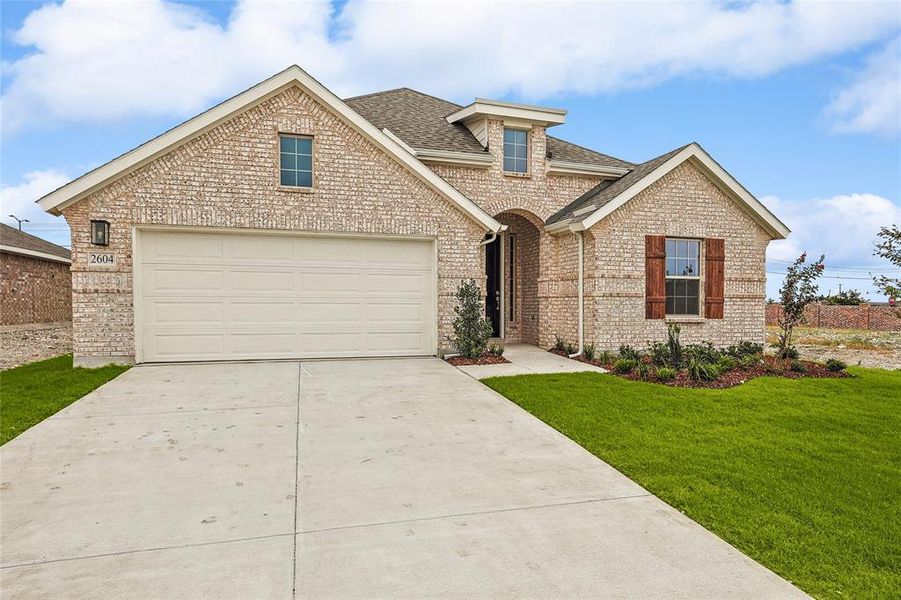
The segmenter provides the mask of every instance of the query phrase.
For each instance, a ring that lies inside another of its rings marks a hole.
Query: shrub
[[[651,373],[651,368],[649,364],[642,361],[638,361],[636,371],[640,379],[645,380],[650,379]]]
[[[596,355],[596,349],[594,344],[585,344],[583,348],[583,355],[585,359],[589,361],[593,361]]]
[[[565,346],[564,350],[567,355],[571,355],[575,354],[578,350],[578,349],[575,344],[570,343],[566,343]]]
[[[758,354],[751,354],[743,356],[739,359],[739,363],[742,368],[749,369],[754,368],[760,365],[762,361],[762,355]]]
[[[627,374],[631,372],[636,366],[638,362],[637,360],[626,358],[620,358],[614,362],[613,369],[618,373],[623,374]]]
[[[489,352],[495,356],[500,357],[504,354],[505,348],[502,344],[492,343],[489,348]]]
[[[619,348],[619,354],[620,358],[632,360],[636,362],[640,360],[641,356],[640,352],[628,345],[622,344]]]
[[[786,274],[779,292],[781,307],[781,313],[778,319],[778,324],[780,328],[777,345],[779,357],[784,359],[789,358],[796,358],[797,352],[794,357],[790,354],[794,350],[793,339],[793,331],[795,326],[805,323],[804,312],[807,305],[816,300],[818,288],[816,282],[824,269],[824,255],[815,262],[806,264],[807,257],[806,253],[802,253],[786,270]]]
[[[847,368],[847,364],[840,360],[831,358],[825,362],[825,367],[830,371],[835,372],[839,372],[843,371]]]
[[[799,360],[791,360],[790,367],[791,371],[796,372],[802,373],[807,371],[807,368],[805,364]]]
[[[680,336],[681,328],[678,324],[670,323],[667,327],[667,346],[669,350],[669,365],[676,369],[681,367],[683,360],[684,349],[680,341]]]
[[[456,316],[453,322],[454,337],[451,341],[457,352],[467,358],[479,358],[485,353],[487,342],[491,335],[493,330],[489,321],[485,318],[482,303],[482,292],[473,279],[462,283],[457,289],[456,296],[458,304],[454,309]]]
[[[759,355],[763,353],[764,348],[763,344],[746,341],[740,341],[739,343],[728,347],[725,351],[726,354],[736,359],[741,359],[747,356]]]
[[[736,360],[730,356],[724,355],[718,359],[716,364],[721,372],[727,372],[735,368],[736,364]]]
[[[661,342],[651,342],[648,347],[648,353],[653,364],[659,367],[671,366],[672,361],[672,357],[670,349],[667,343]]]
[[[554,349],[561,351],[565,351],[567,344],[565,340],[559,336],[560,335],[555,334],[555,340]]]
[[[603,364],[611,364],[614,360],[614,355],[610,352],[604,349],[598,356],[598,361]]]
[[[791,346],[786,348],[778,353],[779,357],[785,359],[799,359],[799,354],[798,350],[793,346]]]
[[[707,363],[709,364],[716,363],[722,355],[722,352],[714,347],[712,343],[708,341],[701,344],[694,344],[686,345],[683,351],[684,357],[687,362],[693,361]]]
[[[657,369],[656,374],[657,380],[665,382],[675,379],[677,372],[676,370],[670,367],[661,367]]]
[[[692,357],[688,361],[686,370],[690,378],[696,381],[712,381],[718,378],[721,373],[720,368],[715,364],[707,363]]]

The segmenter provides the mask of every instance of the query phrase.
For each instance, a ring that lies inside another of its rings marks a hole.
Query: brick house
[[[64,215],[72,230],[74,305],[74,349],[79,365],[117,360],[160,361],[415,355],[433,355],[448,344],[457,285],[475,278],[486,292],[486,314],[500,339],[549,346],[556,335],[609,348],[664,337],[667,321],[683,322],[683,338],[724,344],[764,338],[764,256],[768,241],[785,237],[789,230],[696,144],[690,144],[639,164],[624,161],[553,137],[547,131],[565,121],[565,110],[479,99],[465,107],[411,90],[401,89],[341,100],[298,67],[293,66],[38,200],[45,211]]]
[[[0,325],[14,325],[70,321],[72,313],[72,295],[70,265],[70,251],[62,247],[4,224],[0,224]]]

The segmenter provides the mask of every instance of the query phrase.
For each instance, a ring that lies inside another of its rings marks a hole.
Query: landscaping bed
[[[454,366],[486,365],[510,363],[507,359],[502,356],[489,353],[476,358],[470,358],[462,356],[456,356],[445,359],[447,362]]]

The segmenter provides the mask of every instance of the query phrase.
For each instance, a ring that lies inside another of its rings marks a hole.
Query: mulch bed
[[[692,379],[683,371],[679,371],[674,379],[666,382],[656,380],[653,374],[649,379],[644,380],[635,372],[625,374],[617,373],[613,368],[613,363],[603,363],[597,360],[589,361],[581,355],[573,359],[606,369],[611,374],[622,378],[638,381],[646,381],[674,387],[708,388],[719,389],[734,387],[757,377],[766,376],[778,376],[795,379],[800,378],[842,378],[851,376],[845,371],[836,372],[830,371],[821,363],[803,360],[798,361],[806,366],[806,371],[802,372],[793,371],[790,367],[793,361],[780,359],[773,356],[765,356],[762,364],[752,368],[737,367],[720,375],[715,381],[697,381]],[[566,352],[551,348],[549,352],[556,355],[566,357]],[[641,360],[650,365],[650,357],[644,356]]]
[[[473,359],[461,356],[447,358],[446,361],[455,366],[485,365],[510,363],[509,361],[502,356],[498,356],[491,354],[486,354],[478,358]]]

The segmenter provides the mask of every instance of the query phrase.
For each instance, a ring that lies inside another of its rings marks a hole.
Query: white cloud
[[[756,77],[870,43],[896,32],[901,22],[897,7],[889,2],[860,3],[778,2],[741,3],[695,2],[665,3],[389,3],[352,0],[336,15],[328,2],[271,3],[246,0],[237,5],[224,27],[199,9],[158,1],[104,3],[69,0],[60,5],[46,5],[34,11],[11,39],[36,51],[3,65],[9,83],[3,97],[5,131],[64,121],[101,121],[137,115],[188,115],[291,64],[298,63],[339,93],[350,95],[404,84],[458,98],[514,92],[534,100],[559,93],[595,93],[649,85],[683,75]]]
[[[834,120],[833,130],[844,132],[854,132],[877,133],[885,135],[895,134],[901,131],[901,36],[886,45],[882,51],[868,57],[866,68],[856,77],[849,87],[840,92],[826,109],[826,114]]]
[[[17,223],[7,215],[14,214],[19,218],[30,220],[22,227],[25,231],[59,244],[69,245],[69,230],[63,217],[54,217],[43,211],[35,202],[39,198],[69,182],[70,178],[59,172],[51,170],[27,172],[18,184],[0,187],[0,207],[4,221],[13,226]]]

